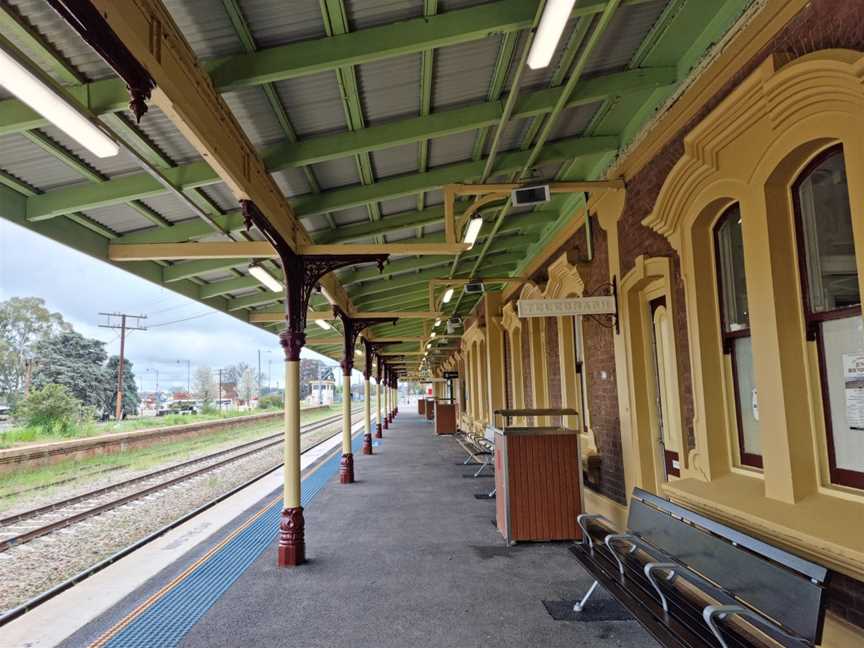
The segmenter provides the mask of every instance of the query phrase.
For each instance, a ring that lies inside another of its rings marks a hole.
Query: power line
[[[149,326],[150,329],[154,328],[166,326],[187,321],[213,315],[217,311],[210,311],[201,313],[191,316],[171,321],[154,324]]]

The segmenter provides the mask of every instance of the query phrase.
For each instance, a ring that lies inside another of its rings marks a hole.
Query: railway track
[[[86,519],[120,507],[158,492],[277,446],[282,443],[284,435],[280,432],[173,465],[50,504],[25,511],[0,519],[0,552],[54,532]],[[341,421],[343,415],[339,414],[301,427],[301,434],[307,434]]]

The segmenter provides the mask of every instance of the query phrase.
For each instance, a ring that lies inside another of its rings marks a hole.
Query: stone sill
[[[793,505],[764,497],[764,483],[759,479],[737,474],[729,474],[709,482],[692,479],[677,480],[663,485],[663,493],[675,502],[747,532],[860,581],[864,581],[864,504],[816,492]]]

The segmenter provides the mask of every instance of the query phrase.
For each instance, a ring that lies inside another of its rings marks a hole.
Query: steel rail
[[[282,461],[275,466],[262,472],[243,483],[203,504],[173,521],[82,571],[0,615],[0,627],[10,622],[42,604],[139,549],[186,522],[269,475],[283,466]],[[304,450],[302,454],[309,452],[340,434],[341,430],[327,438],[319,441]]]
[[[175,477],[72,515],[0,541],[0,553],[14,546],[25,543],[99,514],[103,513],[156,492],[278,445],[283,441],[282,434],[278,433],[178,464],[75,496],[67,499],[1,519],[0,526],[9,526],[71,505],[133,484],[149,480],[162,475],[252,446],[256,447],[193,471],[184,473]],[[306,434],[341,421],[341,414],[302,427],[302,434]]]

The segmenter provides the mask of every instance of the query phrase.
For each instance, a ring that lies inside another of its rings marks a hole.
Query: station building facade
[[[603,514],[624,528],[628,494],[635,487],[647,489],[826,565],[831,571],[825,645],[860,645],[864,640],[864,335],[860,295],[864,270],[864,4],[815,0],[763,12],[736,32],[696,79],[659,113],[651,128],[608,171],[607,178],[624,177],[627,189],[592,193],[587,203],[501,293],[487,293],[466,321],[461,347],[442,368],[458,371],[462,429],[481,434],[501,408],[574,408],[580,415],[542,421],[580,429],[586,511]],[[617,294],[617,319],[581,317],[518,318],[519,299],[561,299],[608,293],[613,283]]]

